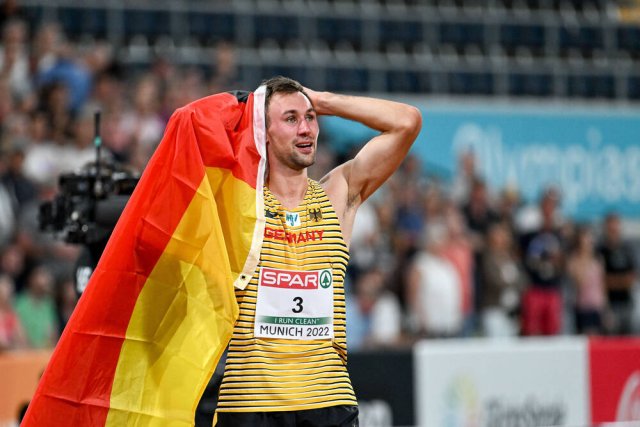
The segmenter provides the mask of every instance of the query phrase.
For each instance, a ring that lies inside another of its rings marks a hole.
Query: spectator
[[[209,90],[208,92],[206,88],[208,84],[205,78],[203,70],[199,67],[179,68],[176,63],[168,58],[158,57],[152,65],[151,73],[147,76],[153,79],[157,82],[160,95],[160,104],[158,109],[162,122],[166,123],[175,110],[199,98],[204,94],[209,94],[218,93],[221,91]],[[243,86],[236,85],[222,91],[237,90]]]
[[[458,167],[452,183],[450,194],[452,199],[458,206],[465,206],[469,201],[471,191],[477,176],[475,152],[471,148],[467,148],[458,153]]]
[[[356,222],[357,226],[354,225],[350,246],[350,263],[348,270],[352,279],[357,280],[359,272],[371,269],[376,264],[376,240],[379,235],[379,227],[375,210],[372,200],[368,200],[363,203],[356,215]]]
[[[425,230],[424,241],[421,249],[416,255],[410,268],[407,301],[409,305],[409,315],[414,330],[421,336],[435,338],[454,337],[460,334],[463,324],[461,283],[455,268],[446,257],[445,252],[448,237],[445,225],[438,222],[428,224]]]
[[[208,89],[210,93],[215,93],[232,90],[236,90],[241,86],[238,81],[238,73],[236,61],[236,51],[234,45],[226,41],[220,41],[216,46],[212,65],[215,70],[209,82]]]
[[[466,220],[469,236],[469,240],[473,248],[474,262],[476,266],[480,264],[480,257],[485,247],[485,239],[486,233],[490,225],[499,219],[498,215],[492,206],[486,182],[481,178],[476,176],[471,179],[467,203],[462,207],[462,211]],[[478,269],[474,269],[474,274],[473,281],[474,285],[473,300],[473,307],[476,312],[480,312],[483,285],[482,284]]]
[[[5,127],[7,126],[7,122],[16,109],[14,100],[11,94],[10,85],[9,81],[7,77],[0,76],[0,130],[1,132],[0,137],[5,131]],[[4,145],[4,141],[0,140],[0,149],[2,149]]]
[[[494,337],[517,336],[520,330],[517,316],[520,305],[522,292],[526,282],[526,276],[514,252],[512,237],[509,226],[504,222],[496,222],[490,226],[487,235],[487,245],[481,256],[479,268],[483,286],[482,295],[482,311],[481,315],[482,329],[485,336]]]
[[[49,68],[39,70],[35,79],[39,88],[48,87],[52,85],[61,85],[69,93],[64,106],[67,112],[75,113],[80,110],[88,99],[91,93],[92,87],[92,71],[75,50],[75,45],[65,41],[59,44],[56,60]]]
[[[0,180],[0,247],[2,247],[10,242],[14,235],[16,222],[14,205],[10,190],[5,183]],[[4,153],[0,159],[0,176],[4,175],[3,171],[5,168]]]
[[[561,332],[563,311],[562,292],[561,288],[564,272],[564,262],[563,251],[565,246],[561,231],[557,225],[555,213],[558,205],[557,194],[553,189],[544,192],[540,200],[540,210],[542,217],[541,227],[523,236],[521,240],[521,246],[525,268],[529,276],[529,283],[523,297],[522,312],[522,331],[524,335],[554,335]]]
[[[19,0],[3,0],[0,4],[0,23],[3,24],[8,20],[25,15],[22,7]]]
[[[604,268],[602,262],[595,253],[594,238],[590,229],[586,227],[580,227],[577,232],[574,248],[567,261],[567,269],[568,275],[574,287],[576,296],[574,309],[576,330],[581,334],[601,334],[603,330],[603,315],[606,304]]]
[[[445,200],[445,196],[441,187],[436,183],[431,183],[424,191],[424,223],[428,223],[432,221],[441,221],[445,212],[446,205]]]
[[[79,171],[88,164],[95,161],[96,157],[95,145],[93,144],[95,132],[95,112],[85,108],[79,112],[77,117],[72,124],[72,137],[69,144],[65,146],[63,151],[60,153],[63,158],[60,166],[61,172]],[[104,150],[101,155],[101,160],[106,160],[110,158],[110,153]]]
[[[133,109],[120,117],[118,132],[123,132],[126,136],[125,148],[129,154],[128,159],[131,165],[141,172],[161,139],[165,125],[159,113],[159,88],[156,80],[151,77],[143,77],[137,83],[134,90]]]
[[[461,310],[463,314],[463,335],[468,336],[473,334],[475,328],[474,324],[475,320],[474,297],[475,292],[474,285],[474,274],[476,266],[474,256],[473,247],[464,219],[454,203],[449,203],[445,211],[444,221],[447,228],[447,238],[443,253],[445,257],[456,270],[461,288]]]
[[[12,243],[0,248],[0,273],[8,275],[11,279],[15,287],[16,292],[20,292],[24,288],[23,284],[25,276],[26,264],[26,260],[24,252],[20,246],[16,243]]]
[[[0,351],[22,348],[26,346],[26,338],[20,321],[14,309],[13,304],[14,284],[10,276],[0,273]]]
[[[125,90],[124,85],[124,81],[117,78],[116,71],[111,71],[102,73],[97,76],[92,97],[89,103],[94,109],[94,111],[99,109],[102,113],[101,126],[101,134],[103,142],[103,146],[109,151],[118,162],[124,163],[128,163],[131,153],[132,137],[129,129],[122,125],[124,119],[129,112],[127,104],[127,100],[124,94]]]
[[[62,82],[54,81],[39,88],[39,95],[38,110],[44,112],[47,118],[47,126],[49,131],[49,135],[47,139],[57,146],[61,146],[66,145],[69,131],[69,126],[72,120],[72,115],[68,108],[69,100],[69,91],[66,85]]]
[[[347,322],[349,326],[347,330],[347,337],[349,348],[353,350],[368,348],[385,347],[397,345],[400,341],[402,322],[402,310],[399,302],[393,293],[386,289],[384,272],[374,267],[359,277],[355,285],[355,295],[347,295]]]
[[[28,141],[14,140],[9,148],[8,157],[8,165],[7,169],[4,173],[0,172],[0,179],[11,196],[14,203],[15,214],[19,216],[24,206],[35,199],[37,195],[37,191],[34,185],[23,173],[23,168],[25,157],[25,152]]]
[[[18,296],[16,302],[16,311],[25,329],[28,345],[32,348],[52,348],[56,343],[58,336],[58,329],[55,305],[52,295],[54,283],[53,277],[47,268],[40,266],[33,269],[28,277],[27,289]]]
[[[33,39],[31,52],[32,74],[38,75],[52,68],[58,62],[59,52],[58,47],[65,43],[65,38],[59,24],[55,22],[46,22],[38,28]]]
[[[426,183],[425,177],[422,168],[422,162],[419,157],[410,153],[404,160],[401,166],[396,173],[393,182],[397,186],[403,187],[407,185],[412,185],[418,188],[423,188]]]
[[[604,262],[606,291],[608,300],[613,316],[613,323],[609,333],[614,334],[628,334],[632,332],[632,323],[634,308],[632,296],[632,290],[637,278],[636,265],[632,249],[628,243],[623,240],[621,218],[615,213],[610,213],[605,218],[603,226],[603,238],[598,250]]]
[[[44,111],[37,111],[31,114],[30,121],[30,143],[26,150],[23,166],[23,172],[26,178],[36,185],[49,185],[56,181],[59,172],[58,159],[57,153],[60,148],[54,144],[51,138],[52,134],[51,128],[51,124],[48,113]]]
[[[27,25],[24,21],[17,19],[13,19],[6,22],[3,29],[2,38],[2,45],[0,45],[0,76],[8,78],[11,95],[18,101],[24,100],[32,91],[29,70],[29,61],[27,47],[27,36],[28,30]]]
[[[396,233],[395,221],[396,211],[396,200],[390,186],[384,185],[374,196],[371,200],[373,201],[378,224],[379,234],[376,239],[377,250],[376,259],[376,266],[384,271],[388,276],[394,278],[387,285],[388,289],[395,294],[405,311],[407,306],[406,298],[407,294],[407,271],[416,250],[407,236],[402,233]]]
[[[517,210],[520,205],[520,196],[518,191],[515,187],[509,186],[501,190],[497,205],[496,213],[500,221],[505,223],[511,231],[512,235],[516,234],[517,230],[515,222],[515,217]]]
[[[514,224],[519,234],[523,235],[540,229],[544,220],[545,210],[552,212],[552,221],[555,227],[560,228],[565,221],[559,208],[558,210],[560,199],[560,193],[558,189],[553,186],[548,186],[543,191],[541,199],[535,204],[525,204],[519,207],[515,213]]]
[[[415,245],[424,226],[424,216],[422,198],[422,190],[417,183],[406,183],[402,185],[394,195],[397,204],[396,209],[396,214],[395,225],[397,232],[406,238],[411,245]]]
[[[488,193],[487,185],[483,179],[475,177],[472,182],[468,201],[463,207],[463,212],[467,222],[468,227],[470,231],[474,248],[478,252],[482,250],[484,246],[484,237],[490,224],[498,219],[498,215],[494,210],[491,204]]]

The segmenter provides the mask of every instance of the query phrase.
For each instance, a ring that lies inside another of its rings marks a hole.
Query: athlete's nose
[[[310,125],[307,120],[301,120],[298,129],[298,134],[305,135],[311,132],[311,128]]]

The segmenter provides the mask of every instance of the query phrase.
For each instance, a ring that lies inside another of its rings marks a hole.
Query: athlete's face
[[[267,132],[267,138],[270,164],[275,161],[295,170],[301,170],[310,166],[314,163],[315,159],[316,146],[319,129],[316,114],[311,103],[307,97],[300,92],[285,94],[274,94],[270,101],[267,114],[268,121]]]

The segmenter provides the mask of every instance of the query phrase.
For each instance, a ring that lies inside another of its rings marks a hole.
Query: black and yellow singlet
[[[348,249],[343,239],[338,218],[326,194],[317,182],[310,180],[303,203],[288,212],[265,186],[264,193],[266,224],[259,263],[249,285],[243,290],[236,290],[240,313],[230,342],[217,410],[221,412],[252,412],[304,410],[340,405],[356,405],[357,401],[347,373],[346,324],[344,289],[343,285],[348,258]]]

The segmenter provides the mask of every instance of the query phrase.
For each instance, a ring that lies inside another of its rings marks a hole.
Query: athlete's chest
[[[343,242],[336,216],[327,199],[310,188],[302,203],[292,210],[283,206],[269,193],[265,191],[265,225],[261,255],[261,262],[279,261],[285,266],[303,269],[307,267],[318,268],[320,263],[324,262],[324,268],[329,268],[332,261],[331,256],[332,251],[343,246]]]

